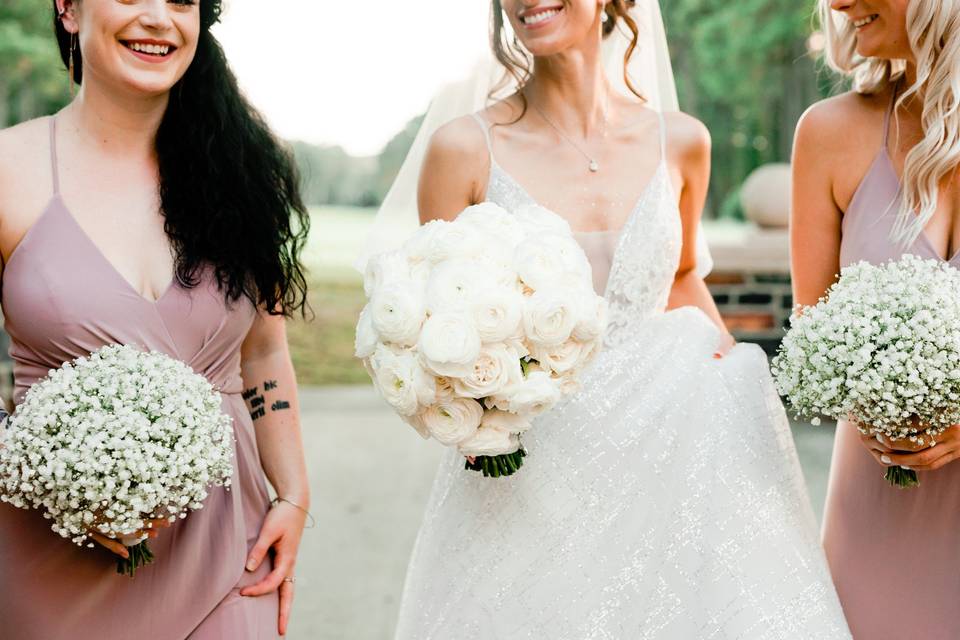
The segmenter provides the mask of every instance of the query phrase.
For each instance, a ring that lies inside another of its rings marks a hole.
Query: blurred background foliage
[[[661,4],[670,42],[682,109],[703,120],[713,135],[714,159],[708,217],[739,217],[738,188],[750,171],[764,163],[789,160],[794,126],[805,108],[835,88],[827,73],[818,73],[816,36],[810,35],[814,27],[813,2],[788,0],[663,0]],[[70,98],[67,78],[57,54],[51,32],[51,4],[41,0],[0,0],[0,125],[7,125],[56,110]],[[303,174],[306,200],[312,205],[376,206],[383,199],[416,133],[421,118],[414,118],[386,144],[379,155],[371,157],[353,157],[338,146],[318,146],[296,141],[292,144]]]
[[[813,0],[661,0],[682,108],[703,121],[713,136],[713,174],[705,217],[742,219],[738,196],[741,184],[753,169],[765,163],[789,161],[793,132],[798,119],[807,106],[841,87],[817,62],[821,40],[814,30]],[[311,301],[316,313],[316,323],[292,322],[290,326],[291,349],[301,383],[315,384],[362,382],[368,378],[352,357],[353,324],[365,300],[356,274],[349,266],[362,245],[372,213],[385,196],[413,140],[422,116],[413,119],[389,140],[378,155],[356,158],[337,146],[290,141],[302,173],[305,198],[315,219],[305,259],[311,273]],[[69,83],[52,35],[52,4],[46,0],[0,0],[0,127],[57,111],[70,99]],[[348,99],[346,94],[331,99]]]

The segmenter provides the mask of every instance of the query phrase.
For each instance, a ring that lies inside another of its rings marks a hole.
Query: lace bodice
[[[621,229],[607,231],[612,245],[612,262],[596,250],[597,242],[583,243],[583,234],[574,234],[584,247],[593,269],[609,270],[604,292],[609,304],[609,325],[605,340],[606,347],[616,347],[636,335],[635,324],[665,310],[680,258],[682,239],[682,231],[679,212],[665,161],[665,140],[663,119],[661,114],[661,162]],[[495,161],[490,144],[488,125],[480,116],[474,115],[483,129],[490,149],[490,173],[485,199],[513,212],[519,207],[537,203],[527,190]]]

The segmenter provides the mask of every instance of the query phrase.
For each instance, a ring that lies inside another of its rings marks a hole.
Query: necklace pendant
[[[599,165],[596,160],[591,159],[589,165],[588,164],[589,171],[594,173],[598,172],[600,168]]]

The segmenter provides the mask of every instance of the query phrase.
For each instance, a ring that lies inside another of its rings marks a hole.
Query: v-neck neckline
[[[960,249],[955,250],[949,257],[941,256],[927,234],[926,229],[922,228],[918,236],[918,240],[925,245],[934,257],[945,263],[952,265],[960,256]],[[880,150],[880,158],[886,166],[891,175],[894,177],[897,185],[897,198],[902,197],[902,180],[897,172],[892,159],[886,148]]]
[[[156,298],[149,298],[136,288],[111,261],[79,223],[60,194],[54,194],[54,199],[59,202],[60,207],[72,226],[77,230],[79,234],[100,260],[130,292],[138,297],[145,303],[158,306],[174,288],[177,280],[176,273],[172,275],[166,286]]]

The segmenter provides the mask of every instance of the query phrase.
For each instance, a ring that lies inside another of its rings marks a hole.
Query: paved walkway
[[[391,640],[406,564],[442,448],[434,442],[423,442],[412,429],[402,423],[370,387],[330,387],[301,389],[304,434],[313,490],[313,503],[319,526],[305,533],[298,570],[298,590],[289,637],[293,640]],[[827,466],[832,445],[832,430],[827,427],[813,428],[803,425],[794,429],[815,508],[822,506]]]

